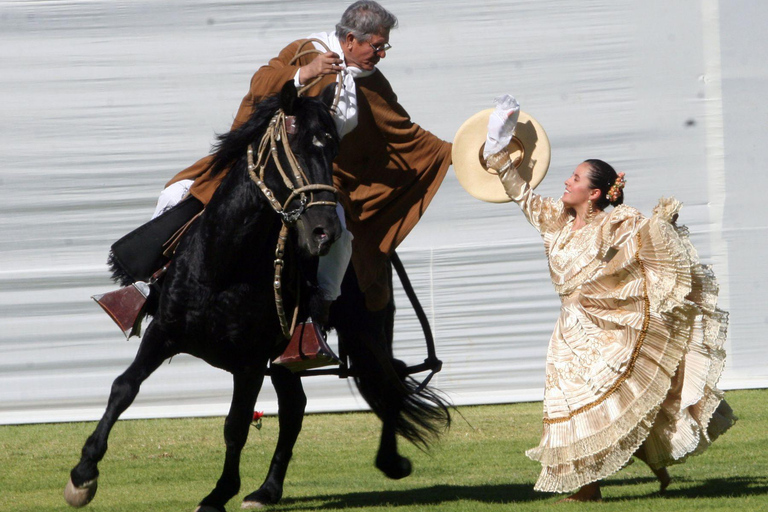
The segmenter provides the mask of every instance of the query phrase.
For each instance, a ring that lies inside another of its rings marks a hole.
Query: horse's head
[[[295,228],[299,249],[311,257],[326,254],[332,243],[341,235],[341,226],[335,209],[337,200],[332,178],[332,164],[338,151],[339,139],[329,108],[334,97],[334,89],[330,85],[319,98],[299,97],[292,81],[286,83],[279,94],[259,101],[250,119],[238,128],[220,137],[212,164],[213,175],[232,169],[230,173],[235,175],[232,185],[240,188],[244,179],[250,194],[262,204],[266,201],[281,217],[285,228]]]
[[[271,122],[276,130],[276,134],[271,143],[277,150],[277,158],[270,159],[271,164],[265,169],[264,180],[282,207],[283,222],[290,227],[295,225],[299,248],[311,256],[326,254],[332,244],[341,235],[341,227],[336,210],[337,199],[332,177],[333,163],[339,149],[339,140],[334,122],[329,111],[334,97],[335,87],[329,86],[319,98],[298,97],[293,81],[288,81],[279,94],[279,107]]]

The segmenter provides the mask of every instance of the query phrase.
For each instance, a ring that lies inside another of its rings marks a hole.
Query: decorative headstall
[[[289,143],[289,134],[295,133],[295,116],[287,116],[280,108],[271,120],[267,129],[259,144],[256,161],[254,158],[253,145],[249,145],[247,151],[247,163],[249,175],[273,208],[281,216],[282,226],[276,246],[274,266],[275,270],[274,283],[276,308],[283,335],[289,339],[295,327],[298,311],[298,301],[290,325],[285,314],[282,296],[282,271],[284,264],[283,258],[289,229],[308,208],[321,205],[336,206],[337,191],[334,186],[310,183]],[[273,161],[286,187],[290,190],[290,194],[282,205],[264,181],[265,170],[270,160]],[[281,163],[277,146],[281,143],[290,168],[288,173]],[[314,192],[328,192],[334,195],[334,201],[315,200]],[[289,210],[291,203],[298,199],[299,204],[295,209]]]

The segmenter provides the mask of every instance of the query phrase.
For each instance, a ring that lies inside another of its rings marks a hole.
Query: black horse
[[[207,207],[182,237],[173,260],[150,307],[153,318],[142,339],[135,360],[113,383],[106,411],[82,449],[81,459],[71,472],[65,495],[68,504],[78,507],[88,504],[96,493],[99,461],[105,456],[110,429],[135,398],[143,381],[167,359],[179,353],[189,353],[233,374],[233,398],[224,429],[226,452],[223,472],[214,489],[199,503],[198,511],[220,511],[240,489],[239,458],[247,438],[255,403],[270,361],[287,346],[275,306],[274,281],[275,247],[283,226],[290,225],[285,261],[283,303],[289,313],[298,301],[306,312],[318,256],[326,253],[341,231],[332,190],[332,163],[340,145],[329,110],[334,90],[326,90],[321,99],[298,97],[292,82],[288,82],[279,94],[257,104],[252,118],[239,128],[220,137],[212,166],[216,173],[229,170]],[[391,346],[395,303],[378,312],[367,311],[353,271],[349,270],[342,287],[342,296],[331,309],[331,325],[337,329],[341,349],[348,357],[349,371],[366,401],[384,424],[376,464],[389,478],[402,478],[411,473],[411,462],[397,453],[397,433],[419,446],[425,447],[451,422],[445,403],[429,389],[422,389],[406,374],[404,365],[392,357]],[[244,507],[277,503],[282,495],[283,483],[294,445],[300,432],[306,403],[300,377],[277,365],[268,369],[278,397],[280,436],[266,479],[260,488],[245,498]],[[291,169],[291,155],[278,143],[272,153],[279,155],[267,163],[260,181],[249,165],[248,149],[259,147],[259,142],[280,117],[293,116],[296,134],[286,135],[296,162],[313,188],[294,210],[279,216],[274,205],[295,206],[303,195],[292,193],[277,168]]]

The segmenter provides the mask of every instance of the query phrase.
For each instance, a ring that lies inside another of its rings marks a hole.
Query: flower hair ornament
[[[616,201],[620,196],[622,191],[626,184],[625,173],[620,172],[612,186],[609,189],[606,195],[606,199],[610,200],[612,202]]]

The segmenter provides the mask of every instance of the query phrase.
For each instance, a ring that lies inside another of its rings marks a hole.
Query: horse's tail
[[[428,386],[419,389],[419,383],[409,376],[402,381],[407,393],[402,396],[400,413],[396,425],[396,431],[406,439],[422,448],[426,448],[450,427],[451,419],[448,407],[448,402],[435,391]]]

